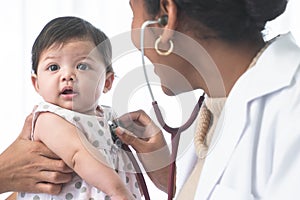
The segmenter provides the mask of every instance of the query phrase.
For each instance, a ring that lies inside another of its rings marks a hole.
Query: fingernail
[[[124,128],[120,127],[117,127],[122,131],[119,131],[119,135],[123,135],[125,132]]]

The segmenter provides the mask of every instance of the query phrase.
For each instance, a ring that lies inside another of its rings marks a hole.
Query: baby
[[[110,42],[105,34],[85,20],[75,17],[60,17],[49,22],[43,29],[37,38],[32,49],[32,82],[35,89],[45,101],[40,103],[35,111],[33,122],[32,139],[43,142],[67,164],[76,173],[71,182],[63,186],[62,191],[57,195],[22,193],[18,193],[18,199],[22,200],[27,199],[82,199],[86,200],[97,199],[125,200],[140,199],[142,195],[131,163],[126,153],[113,142],[109,128],[108,121],[113,120],[115,115],[111,108],[103,106],[99,106],[98,101],[101,94],[110,91],[114,78],[114,74],[111,63],[111,46]]]

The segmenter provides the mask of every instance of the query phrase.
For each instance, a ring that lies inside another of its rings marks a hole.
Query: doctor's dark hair
[[[174,0],[178,8],[178,21],[184,30],[193,30],[196,35],[199,36],[205,34],[203,30],[207,30],[207,28],[213,32],[215,37],[231,42],[256,39],[262,37],[261,32],[264,29],[266,22],[274,19],[285,11],[288,0]],[[158,15],[160,11],[160,0],[145,0],[145,5],[148,12],[153,17]]]
[[[103,58],[104,63],[106,67],[106,72],[113,72],[111,61],[112,57],[112,49],[111,44],[108,38],[105,33],[95,27],[90,23],[78,17],[67,16],[63,17],[56,18],[47,23],[40,33],[36,39],[32,48],[32,72],[37,75],[37,69],[40,57],[42,52],[50,47],[55,44],[62,44],[67,42],[73,39],[86,40],[92,41]]]

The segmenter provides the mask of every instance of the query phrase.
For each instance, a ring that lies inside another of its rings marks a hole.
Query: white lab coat
[[[291,35],[287,34],[279,37],[263,52],[255,66],[239,78],[229,95],[216,129],[210,151],[206,159],[197,189],[195,199],[199,200],[208,199],[237,200],[260,199],[272,200],[277,199],[300,199],[300,65],[300,49],[295,44]]]

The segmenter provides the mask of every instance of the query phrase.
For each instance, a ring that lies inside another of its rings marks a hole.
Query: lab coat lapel
[[[292,36],[288,35],[281,38],[273,44],[262,54],[255,67],[240,77],[231,92],[227,100],[215,131],[215,134],[202,171],[195,199],[208,199],[214,188],[222,176],[235,149],[243,135],[244,131],[243,130],[247,124],[248,103],[254,99],[280,89],[290,84],[292,80],[293,75],[297,69],[300,61],[299,54],[291,54],[285,55],[292,48],[298,48],[294,43],[290,42]],[[255,79],[255,82],[248,82]],[[278,55],[278,57],[274,57],[274,55]]]

